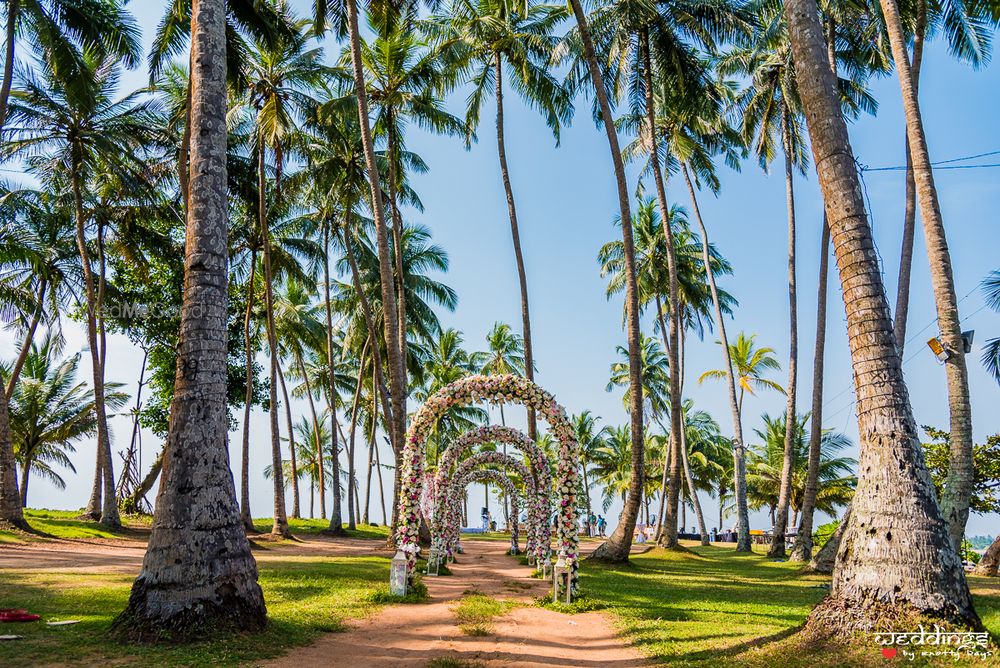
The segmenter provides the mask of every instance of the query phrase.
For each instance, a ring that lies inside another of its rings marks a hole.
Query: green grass
[[[125,527],[119,530],[110,530],[93,521],[77,519],[82,511],[69,511],[38,509],[25,509],[24,515],[33,532],[25,532],[13,530],[0,530],[0,543],[23,543],[45,538],[74,539],[118,539],[136,536],[137,531],[150,527],[151,518],[147,516],[124,516],[122,520]]]
[[[580,571],[584,611],[594,605],[606,606],[616,626],[642,651],[659,663],[689,666],[780,666],[784,668],[883,665],[885,661],[874,644],[861,642],[855,650],[813,644],[796,635],[812,609],[827,593],[828,576],[802,575],[797,564],[769,560],[762,555],[738,556],[731,549],[697,546],[688,552],[657,549],[631,558],[629,566],[609,566],[584,560]],[[980,615],[995,636],[1000,632],[1000,583],[974,577],[971,581]]]
[[[115,615],[125,607],[133,576],[113,574],[32,572],[12,570],[0,571],[0,599],[5,607],[23,607],[42,615],[44,620],[79,619],[79,624],[63,627],[49,627],[39,623],[17,625],[3,631],[26,636],[21,641],[0,643],[0,665],[86,664],[90,665],[235,666],[278,655],[288,648],[307,644],[323,632],[343,630],[345,619],[362,617],[379,608],[377,593],[388,579],[389,558],[377,556],[329,558],[291,556],[259,563],[259,571],[270,622],[264,631],[252,634],[234,634],[214,641],[181,646],[159,645],[146,646],[126,645],[109,639],[106,633]]]
[[[459,628],[464,634],[472,636],[483,636],[492,635],[494,631],[492,623],[495,618],[504,615],[512,608],[516,606],[516,602],[499,599],[472,590],[467,592],[452,609],[458,621]]]
[[[314,518],[310,519],[301,518],[297,519],[289,519],[288,523],[293,534],[315,535],[325,533],[329,528],[329,520]],[[388,527],[379,525],[364,525],[358,524],[356,529],[349,530],[344,526],[345,536],[364,539],[380,539],[384,540],[388,538]],[[253,522],[256,530],[262,533],[270,533],[274,521],[270,518],[255,518]]]

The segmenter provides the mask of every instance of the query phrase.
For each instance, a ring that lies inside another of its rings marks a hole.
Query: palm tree
[[[947,522],[952,542],[957,549],[963,539],[973,487],[973,445],[968,378],[958,306],[950,255],[917,95],[917,86],[912,74],[902,20],[895,0],[880,0],[901,91],[906,125],[908,153],[922,219],[942,345],[953,352],[945,362],[949,401],[951,448],[951,459],[941,505],[942,512]],[[1000,21],[1000,7],[988,11],[984,9],[977,11],[988,15],[994,24]]]
[[[644,444],[641,387],[639,302],[634,241],[630,225],[622,224],[624,269],[626,280],[627,337],[629,354],[629,374],[631,394],[629,435],[631,444],[632,470],[644,471]],[[631,220],[628,185],[619,143],[613,120],[611,106],[586,17],[580,0],[570,0],[579,33],[582,55],[590,76],[590,83],[597,100],[608,141],[615,175],[621,222]],[[629,491],[622,518],[611,537],[593,553],[593,557],[615,562],[627,562],[633,533],[640,508],[642,489],[637,475]]]
[[[68,306],[70,289],[77,283],[76,248],[67,238],[67,231],[72,225],[70,214],[52,193],[45,191],[19,190],[3,194],[2,203],[5,217],[9,216],[0,243],[0,307],[13,321],[13,326],[21,336],[19,353],[9,373],[0,373],[5,382],[0,382],[0,444],[0,520],[26,530],[27,526],[23,519],[21,496],[18,492],[15,471],[15,455],[11,438],[8,405],[32,347],[39,325],[44,324],[48,330],[48,335],[56,344],[61,344],[60,310]]]
[[[445,110],[439,92],[453,75],[454,69],[440,50],[428,47],[424,39],[414,35],[414,8],[407,7],[401,16],[373,17],[374,41],[361,43],[361,59],[367,79],[367,95],[374,108],[373,130],[376,136],[384,136],[387,149],[387,171],[386,178],[389,212],[392,222],[400,352],[405,362],[407,354],[407,308],[406,295],[400,285],[403,264],[401,239],[403,224],[400,210],[399,193],[404,177],[404,159],[409,158],[412,166],[426,171],[426,166],[413,160],[404,148],[405,126],[411,122],[438,134],[460,136],[465,133],[462,121]],[[404,363],[402,382],[406,383],[406,367]]]
[[[55,340],[48,336],[40,342],[33,343],[24,363],[24,373],[20,375],[10,399],[10,424],[16,458],[21,468],[21,505],[26,507],[28,486],[31,473],[35,472],[48,480],[59,489],[65,489],[65,483],[53,466],[58,465],[76,472],[68,453],[75,452],[73,442],[96,435],[96,424],[93,395],[83,383],[76,383],[76,375],[80,358],[79,354],[58,362]],[[112,410],[120,409],[129,397],[116,389],[122,385],[110,382],[106,387],[105,403]]]
[[[505,323],[496,322],[486,336],[488,352],[479,353],[474,356],[474,360],[481,363],[480,373],[484,375],[519,375],[526,376],[527,351],[526,340],[512,332],[511,327]],[[505,421],[502,403],[500,407],[501,423],[505,425]]]
[[[603,444],[594,452],[594,475],[596,482],[602,487],[602,507],[605,514],[616,499],[620,499],[624,502],[632,487],[632,473],[631,438],[628,425],[610,428],[608,435]]]
[[[740,332],[735,343],[730,344],[730,354],[736,377],[736,382],[739,387],[738,405],[741,412],[745,393],[755,397],[758,390],[772,390],[784,394],[785,390],[779,384],[763,377],[768,371],[780,371],[781,365],[774,356],[774,350],[769,347],[756,348],[755,344],[756,334],[747,336],[744,332]],[[708,370],[700,376],[698,382],[701,383],[708,379],[723,379],[727,376],[725,370]]]
[[[799,87],[824,200],[845,299],[852,363],[858,397],[858,431],[861,436],[858,486],[850,520],[845,532],[830,597],[812,613],[809,625],[824,632],[847,633],[895,618],[912,605],[927,614],[974,626],[979,625],[960,560],[934,500],[933,487],[921,456],[912,412],[893,335],[890,314],[857,173],[816,6],[812,0],[787,0],[788,26]],[[894,532],[907,534],[907,542],[890,540]],[[887,602],[877,607],[868,604],[873,599]]]
[[[98,61],[88,56],[86,78],[67,87],[49,71],[39,76],[29,71],[22,76],[9,108],[12,138],[0,150],[7,160],[33,155],[33,167],[45,176],[61,175],[68,179],[72,194],[77,246],[83,271],[87,334],[92,360],[98,440],[97,472],[88,511],[109,526],[119,526],[110,443],[104,400],[104,357],[103,336],[98,336],[98,316],[102,311],[104,289],[95,276],[86,231],[93,218],[93,210],[88,212],[84,189],[103,170],[128,175],[137,183],[143,182],[146,171],[147,148],[156,142],[158,105],[155,100],[140,100],[138,93],[119,100],[113,99],[121,73],[114,60]]]
[[[749,533],[749,519],[746,492],[745,442],[743,436],[740,404],[737,398],[731,351],[723,315],[727,310],[716,282],[709,255],[710,242],[706,226],[703,220],[691,176],[692,171],[699,183],[706,183],[713,192],[718,192],[719,184],[712,157],[721,152],[729,165],[738,168],[739,164],[737,150],[743,141],[725,120],[723,106],[728,89],[722,86],[707,89],[711,94],[696,97],[693,104],[690,99],[678,100],[670,86],[663,86],[659,91],[672,102],[658,107],[667,109],[668,117],[658,125],[668,129],[665,138],[670,154],[678,160],[691,201],[692,210],[702,238],[702,264],[710,291],[716,326],[720,340],[733,425],[732,455],[733,459],[732,484],[737,510],[737,552],[748,552],[752,550]],[[719,489],[720,515],[720,531],[722,528],[722,485]]]
[[[516,205],[507,163],[503,81],[505,75],[524,102],[542,113],[557,142],[561,126],[571,120],[573,108],[569,94],[550,72],[550,58],[559,41],[552,32],[568,15],[565,6],[527,3],[515,8],[502,0],[456,0],[446,16],[437,22],[444,25],[444,35],[458,43],[472,89],[467,98],[466,121],[468,143],[473,137],[473,129],[480,124],[482,104],[491,93],[495,97],[496,113],[497,152],[505,192],[520,291],[526,378],[534,381],[534,362],[530,322],[528,287],[522,252]],[[534,409],[528,408],[528,437],[535,440],[537,427]]]
[[[909,57],[904,56],[909,67],[914,99],[918,99],[920,75],[926,38],[938,33],[946,36],[948,49],[953,56],[978,68],[988,63],[991,51],[992,33],[1000,19],[1000,9],[992,2],[931,2],[919,0],[904,8],[907,29],[912,27],[911,52]],[[911,154],[909,137],[905,135],[905,203],[900,266],[897,284],[897,294],[894,312],[894,331],[901,357],[905,345],[914,239],[917,197],[913,158]],[[879,29],[884,29],[883,23],[889,23],[880,18],[876,23]]]
[[[255,562],[239,517],[227,446],[226,383],[226,307],[227,261],[226,76],[225,5],[223,0],[192,0],[192,136],[190,196],[185,254],[185,284],[178,349],[178,366],[162,474],[152,529],[141,571],[132,588],[128,606],[115,622],[119,634],[143,638],[162,637],[162,629],[170,628],[177,638],[222,627],[256,630],[265,625],[266,613]]]
[[[264,272],[265,323],[270,359],[270,418],[274,493],[274,524],[271,532],[280,535],[289,535],[285,514],[284,487],[281,472],[281,452],[277,408],[278,369],[280,356],[275,325],[271,237],[268,216],[268,201],[267,155],[269,150],[274,160],[275,180],[274,199],[280,200],[282,193],[282,177],[284,160],[294,148],[292,140],[298,125],[316,104],[310,93],[324,81],[327,70],[320,61],[323,52],[319,48],[307,49],[309,36],[300,29],[294,36],[277,40],[273,45],[257,44],[248,61],[248,86],[249,102],[255,113],[255,142],[258,182],[258,224],[262,237],[262,256]],[[334,495],[334,515],[340,517],[339,495]]]
[[[6,3],[6,35],[2,83],[0,87],[0,137],[4,132],[15,66],[15,51],[19,40],[35,49],[48,72],[68,87],[85,86],[90,68],[84,53],[101,60],[105,58],[116,59],[129,68],[137,66],[140,50],[140,33],[134,17],[126,11],[122,0],[16,0]]]
[[[611,429],[607,424],[597,430],[597,422],[601,419],[592,414],[588,409],[570,418],[573,426],[577,442],[580,446],[581,458],[581,468],[587,503],[587,512],[588,522],[592,512],[590,467],[595,463],[600,451],[605,445],[610,435]]]
[[[1000,383],[1000,337],[988,340],[983,349],[982,362],[991,375]],[[982,286],[987,304],[993,309],[1000,312],[1000,269],[991,273],[983,282]]]
[[[389,368],[389,388],[391,396],[392,412],[389,433],[392,446],[397,455],[401,452],[405,429],[407,392],[403,346],[400,340],[399,317],[395,287],[393,281],[393,264],[385,217],[380,175],[373,141],[360,33],[357,0],[348,0],[342,5],[324,0],[314,0],[314,34],[324,34],[328,17],[340,33],[346,28],[350,47],[351,65],[365,167],[371,195],[369,200],[374,220],[385,343]],[[389,18],[396,13],[392,7],[386,7],[386,13]]]
[[[748,468],[748,494],[755,510],[766,506],[773,515],[779,501],[780,476],[783,463],[783,444],[785,429],[785,415],[774,418],[765,413],[762,418],[764,424],[762,429],[754,429],[762,444],[751,448],[751,456]],[[831,515],[848,504],[854,495],[856,477],[853,473],[857,464],[855,459],[837,455],[852,445],[846,435],[827,430],[822,433],[817,482],[816,509]],[[792,520],[793,526],[803,508],[808,474],[808,453],[809,445],[805,425],[810,419],[809,415],[797,416],[793,432],[795,436],[795,465],[792,476],[792,491],[789,497],[790,506],[796,515]]]

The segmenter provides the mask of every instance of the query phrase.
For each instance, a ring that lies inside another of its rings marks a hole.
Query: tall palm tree
[[[629,381],[631,392],[629,437],[631,445],[632,469],[638,471],[644,470],[644,443],[641,392],[639,302],[634,241],[630,225],[622,224],[624,269],[626,280],[627,337],[629,354]],[[616,182],[621,221],[631,221],[628,184],[609,98],[589,27],[589,23],[580,0],[571,0],[571,6],[577,25],[583,61],[590,76],[590,85],[595,94],[608,141]],[[596,558],[616,562],[628,561],[635,523],[639,513],[642,493],[641,482],[637,479],[632,483],[622,517],[612,536],[592,554]]]
[[[950,255],[917,94],[917,89],[908,58],[907,41],[896,0],[880,0],[902,96],[909,154],[915,187],[916,198],[920,207],[941,342],[951,353],[945,362],[950,416],[951,458],[941,506],[954,545],[957,549],[963,539],[973,487],[973,448],[968,376],[961,333],[961,325]],[[1000,21],[1000,8],[993,8],[993,24]]]
[[[444,35],[457,43],[472,86],[466,109],[467,142],[472,140],[474,128],[480,124],[482,105],[493,94],[496,108],[497,151],[506,199],[520,292],[526,378],[534,380],[534,360],[531,332],[528,287],[521,245],[516,203],[511,183],[507,155],[503,80],[506,75],[515,91],[527,105],[540,111],[558,143],[561,126],[571,120],[573,110],[572,101],[567,91],[550,72],[551,56],[559,41],[552,32],[569,15],[564,6],[526,2],[517,8],[502,0],[457,0],[437,23],[444,25]],[[535,440],[537,427],[534,409],[528,408],[528,437]]]
[[[892,330],[890,314],[845,121],[829,63],[817,6],[813,0],[787,0],[787,15],[794,62],[800,75],[798,84],[831,231],[845,302],[853,369],[858,398],[858,431],[861,436],[858,485],[850,520],[844,534],[830,597],[811,614],[810,625],[825,632],[847,633],[892,619],[915,606],[925,614],[975,626],[979,625],[960,560],[951,545],[947,527],[935,504],[933,487],[920,453],[915,425]],[[906,533],[905,545],[891,536]],[[879,607],[868,605],[871,600],[885,601]]]
[[[65,489],[65,483],[53,466],[58,465],[75,472],[69,453],[74,453],[73,442],[96,435],[96,423],[93,396],[84,383],[75,383],[80,354],[58,361],[55,341],[47,335],[42,341],[32,344],[24,364],[24,373],[20,375],[10,400],[10,418],[15,454],[21,469],[20,493],[22,506],[27,506],[28,483],[32,472],[41,475],[59,489]],[[107,383],[105,405],[112,410],[121,409],[129,396],[117,390],[121,384]]]
[[[404,361],[407,355],[407,307],[406,296],[399,283],[403,269],[401,236],[403,228],[399,193],[405,177],[405,160],[411,156],[405,151],[405,128],[410,122],[438,134],[460,136],[464,134],[464,126],[461,120],[446,110],[439,93],[455,75],[455,70],[440,49],[432,47],[414,32],[415,8],[407,7],[400,16],[373,15],[372,27],[376,33],[374,41],[361,43],[361,58],[366,77],[367,95],[373,106],[373,127],[376,137],[384,136],[387,149],[387,173],[385,177],[393,240],[400,351]],[[412,167],[426,170],[426,166],[409,159]],[[403,383],[407,383],[405,363],[403,369]]]
[[[18,190],[4,193],[0,201],[5,218],[4,232],[0,236],[0,306],[12,321],[12,325],[21,338],[18,355],[9,371],[0,372],[0,404],[0,480],[0,520],[26,530],[14,469],[15,460],[9,422],[9,403],[40,326],[47,327],[47,334],[57,345],[62,343],[60,311],[69,306],[70,292],[78,283],[77,250],[67,237],[72,226],[71,214],[57,196],[48,191]]]
[[[9,160],[32,155],[34,168],[44,175],[64,177],[69,183],[72,196],[77,246],[83,271],[87,338],[92,360],[98,440],[97,472],[88,511],[109,526],[120,526],[115,496],[114,473],[104,398],[104,347],[98,333],[98,317],[102,310],[103,284],[95,276],[87,231],[94,217],[85,192],[91,180],[104,170],[112,169],[120,174],[127,174],[140,183],[146,172],[146,159],[152,157],[146,150],[158,140],[158,104],[135,93],[120,100],[114,98],[121,73],[114,60],[100,61],[87,56],[86,77],[72,86],[66,86],[50,72],[24,74],[9,106],[11,139],[0,148],[3,156]]]
[[[393,280],[393,262],[385,216],[380,174],[373,141],[359,25],[358,0],[348,0],[342,5],[324,0],[314,0],[314,33],[319,35],[325,34],[328,19],[340,35],[346,32],[349,42],[351,66],[365,168],[371,195],[369,201],[374,219],[381,299],[383,307],[383,327],[389,370],[389,389],[391,397],[392,413],[389,433],[392,446],[397,455],[401,454],[406,422],[406,380],[403,345],[400,340],[399,315],[396,292]],[[394,7],[381,7],[390,18],[395,14]]]
[[[277,40],[274,44],[260,43],[251,52],[247,74],[249,102],[254,112],[255,146],[258,181],[258,224],[262,239],[262,256],[264,273],[265,323],[270,361],[270,401],[269,416],[271,431],[273,483],[274,489],[274,521],[272,532],[279,535],[289,535],[285,514],[284,489],[280,465],[281,459],[280,432],[277,411],[278,366],[280,356],[275,325],[272,256],[268,198],[267,160],[269,151],[274,163],[275,185],[274,198],[280,200],[282,193],[282,175],[285,160],[294,149],[293,138],[299,125],[316,104],[311,91],[322,84],[328,71],[321,63],[322,49],[307,47],[309,36],[305,33],[303,23],[295,35]],[[339,496],[334,496],[334,515],[339,516]]]
[[[953,56],[978,68],[988,63],[991,53],[992,34],[1000,19],[1000,8],[989,2],[934,2],[919,0],[904,6],[906,28],[912,30],[908,62],[914,98],[918,99],[920,74],[922,70],[923,53],[927,37],[939,34],[945,37],[949,51]],[[904,134],[906,159],[904,213],[900,266],[897,284],[897,293],[894,314],[894,330],[901,357],[905,345],[914,239],[917,199],[913,157],[908,132]],[[886,21],[878,16],[877,27],[882,30]]]
[[[226,379],[227,222],[225,5],[223,0],[192,0],[192,72],[190,205],[187,210],[185,275],[176,378],[163,469],[149,543],[127,607],[115,622],[118,633],[129,637],[158,638],[167,627],[179,638],[202,633],[207,629],[224,627],[254,630],[264,627],[266,610],[248,540],[240,522],[227,448]]]

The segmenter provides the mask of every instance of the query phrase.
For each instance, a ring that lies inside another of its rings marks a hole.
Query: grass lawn
[[[0,543],[22,543],[48,537],[64,539],[91,539],[96,538],[111,539],[127,537],[133,534],[135,529],[148,528],[151,522],[151,516],[129,516],[121,518],[125,526],[122,530],[112,531],[92,521],[76,519],[83,511],[70,511],[39,509],[26,509],[24,513],[25,519],[36,533],[29,533],[11,530],[0,530]]]
[[[8,570],[0,570],[0,607],[26,608],[49,621],[71,619],[80,620],[80,624],[51,628],[41,623],[3,625],[0,633],[23,635],[24,639],[0,643],[0,666],[65,664],[182,665],[232,666],[276,656],[291,647],[307,644],[321,633],[342,629],[345,619],[362,617],[378,609],[388,597],[389,552],[384,556],[319,557],[284,554],[268,545],[260,546],[268,558],[257,560],[270,622],[264,633],[236,634],[216,641],[184,646],[137,646],[121,644],[109,639],[105,633],[116,615],[125,607],[134,575],[97,573],[61,573]],[[77,512],[49,511],[27,511],[27,520],[37,531],[64,539],[112,539],[138,533],[128,527],[122,533],[111,533],[90,522],[76,520]],[[317,533],[329,527],[327,520],[291,520],[293,533]],[[371,539],[376,545],[387,537],[386,528],[364,526],[349,536]],[[40,536],[18,532],[0,532],[0,540],[8,543],[41,540]],[[269,530],[271,521],[264,519],[256,523]]]
[[[762,555],[737,556],[732,549],[695,546],[688,552],[657,549],[631,558],[630,566],[606,566],[585,560],[581,569],[581,585],[586,598],[581,603],[582,608],[605,607],[621,631],[638,647],[657,662],[683,666],[818,667],[885,665],[886,661],[872,642],[853,653],[825,646],[813,646],[794,636],[813,606],[824,597],[829,577],[800,574],[798,564],[771,561]],[[1000,582],[974,577],[970,580],[979,613],[995,637],[1000,636]]]

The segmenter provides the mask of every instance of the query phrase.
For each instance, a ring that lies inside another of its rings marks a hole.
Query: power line
[[[1000,155],[1000,149],[982,153],[932,162],[931,165],[941,170],[990,168],[1000,167],[1000,163],[989,163],[973,165],[954,165],[950,163],[962,162],[996,155]],[[902,165],[878,167],[869,167],[859,163],[860,171],[872,172],[902,171],[907,169],[907,165]],[[915,168],[911,164],[911,168]]]

